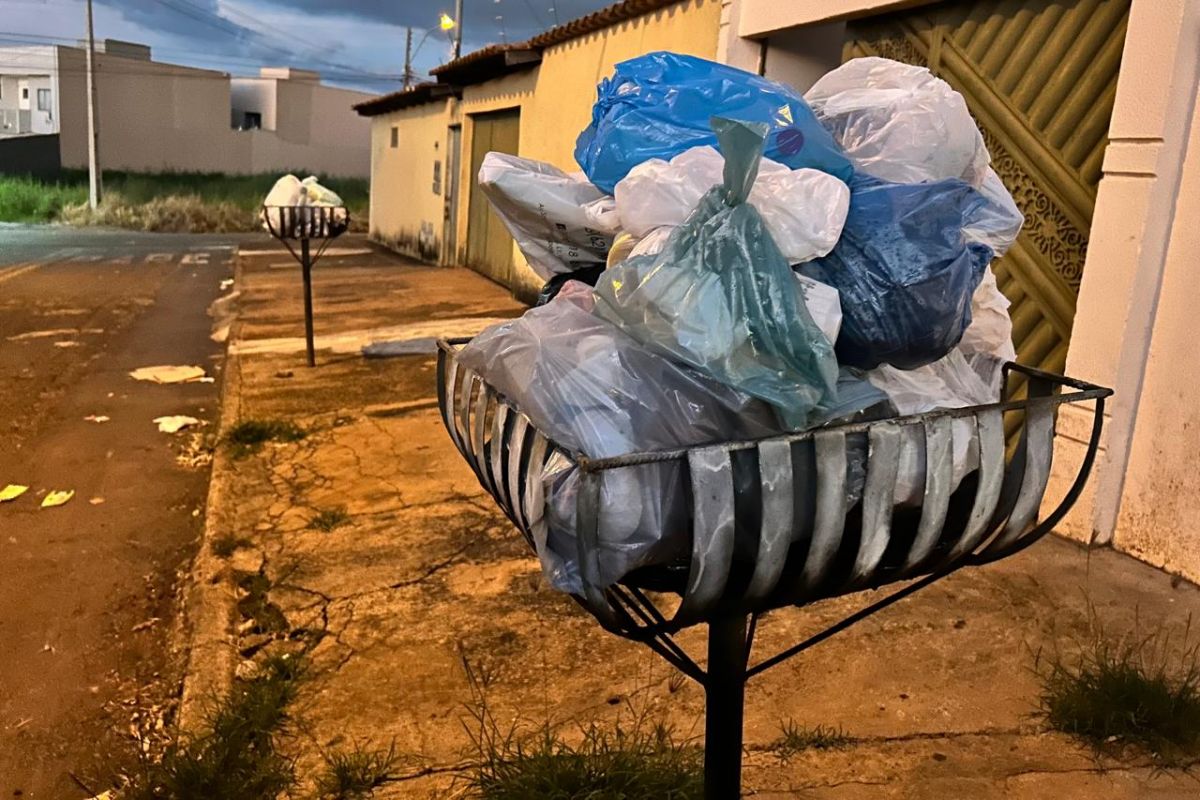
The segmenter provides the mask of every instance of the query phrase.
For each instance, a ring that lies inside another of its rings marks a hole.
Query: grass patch
[[[464,726],[472,743],[468,771],[463,780],[469,795],[484,800],[687,800],[703,798],[703,750],[679,738],[668,724],[652,721],[646,713],[634,714],[630,724],[617,723],[610,728],[591,723],[580,730],[578,737],[566,738],[549,723],[523,729],[518,723],[502,727],[486,703],[486,690],[492,679],[486,670],[474,668],[463,654],[462,659],[473,697]]]
[[[93,213],[86,205],[88,177],[86,170],[64,170],[56,180],[43,180],[34,178],[0,176],[0,222],[67,222],[71,224],[109,225],[151,231],[198,232],[260,231],[257,213],[263,199],[282,172],[251,175],[185,172],[143,173],[104,171],[105,196],[100,209]],[[369,208],[369,180],[360,178],[337,178],[318,176],[321,183],[340,194],[349,209],[352,221],[364,229]],[[294,173],[304,178],[308,172],[299,169]]]
[[[309,528],[324,532],[330,532],[337,528],[350,522],[351,518],[344,506],[323,509],[309,521]]]
[[[807,750],[825,750],[846,747],[852,744],[854,740],[840,727],[819,725],[812,728],[800,725],[792,719],[781,723],[781,736],[768,746],[781,758],[785,760]]]
[[[1164,626],[1145,636],[1108,637],[1093,618],[1093,633],[1070,658],[1058,653],[1044,660],[1039,654],[1037,667],[1043,683],[1039,712],[1050,727],[1081,739],[1098,751],[1114,753],[1130,750],[1151,754],[1168,766],[1186,765],[1200,758],[1200,644],[1191,644],[1190,621],[1179,642],[1174,642]]]
[[[248,538],[237,536],[233,534],[224,534],[213,539],[211,545],[212,552],[218,557],[223,558],[229,558],[238,549],[244,547],[250,547],[253,543]]]
[[[398,761],[394,743],[386,750],[373,750],[357,744],[351,751],[335,751],[324,754],[325,768],[316,781],[317,796],[322,800],[363,800],[372,796],[375,789],[386,783]]]
[[[271,584],[269,579],[261,573],[242,573],[237,582],[237,586],[241,591],[237,606],[242,617],[254,622],[254,632],[263,633],[285,633],[289,630],[288,620],[282,610],[268,598]]]
[[[264,443],[271,441],[292,442],[302,440],[308,432],[290,421],[273,419],[246,419],[236,423],[225,433],[225,440],[230,447],[235,458],[241,458],[259,451]]]
[[[144,762],[141,772],[120,795],[125,800],[261,800],[277,797],[295,784],[293,762],[276,751],[275,738],[288,721],[288,706],[294,700],[304,668],[303,658],[276,656],[265,660],[257,676],[251,680],[237,683],[229,697],[210,710],[205,731],[170,745],[157,763]]]

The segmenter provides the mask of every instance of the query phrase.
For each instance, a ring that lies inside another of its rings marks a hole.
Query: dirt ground
[[[217,417],[217,383],[158,385],[131,380],[129,370],[157,364],[195,364],[219,376],[221,346],[211,340],[207,308],[232,270],[232,246],[225,237],[169,237],[0,226],[0,487],[12,483],[30,486],[28,493],[0,506],[0,796],[57,800],[89,797],[132,763],[144,742],[162,741],[173,712],[182,663],[173,649],[178,583],[185,576],[200,533],[209,471],[200,433],[161,434],[151,420],[159,415],[185,414],[207,421]],[[41,509],[41,499],[53,488],[76,492],[65,506]]]
[[[352,746],[397,747],[397,773],[376,798],[449,797],[472,742],[464,724],[473,701],[469,675],[486,676],[486,702],[499,720],[551,722],[570,732],[589,722],[610,723],[639,712],[668,720],[686,737],[703,733],[703,693],[637,645],[606,634],[567,597],[548,588],[533,557],[450,444],[436,408],[435,359],[426,353],[373,361],[351,353],[320,352],[318,369],[308,370],[285,338],[298,336],[299,284],[279,252],[243,252],[238,278],[242,301],[227,396],[243,418],[288,418],[313,431],[303,442],[277,444],[217,471],[225,522],[210,533],[247,539],[218,572],[227,583],[235,574],[260,573],[270,582],[269,602],[286,620],[278,635],[253,633],[244,608],[228,622],[239,655],[229,665],[288,639],[318,641],[296,711],[302,735],[290,741],[304,779],[316,775],[323,751]],[[1093,614],[1115,633],[1134,631],[1140,620],[1179,626],[1200,608],[1200,590],[1108,550],[1091,552],[1054,537],[1003,563],[953,576],[752,681],[747,689],[745,786],[748,796],[779,798],[1185,798],[1200,795],[1200,782],[1186,774],[1158,770],[1150,760],[1101,760],[1063,735],[1046,732],[1036,717],[1038,654],[1071,647],[1085,635]],[[418,266],[392,257],[357,255],[317,268],[316,291],[318,334],[343,334],[436,321],[448,329],[469,329],[471,319],[514,315],[522,310],[501,289],[468,271]],[[867,593],[765,616],[758,629],[756,656],[781,650],[877,597]],[[781,758],[770,748],[784,722],[841,727],[854,741],[849,747]],[[326,532],[310,524],[320,511],[344,507],[349,521]],[[691,629],[678,638],[696,658],[703,653],[703,630]],[[194,671],[221,670],[224,662],[198,659]]]

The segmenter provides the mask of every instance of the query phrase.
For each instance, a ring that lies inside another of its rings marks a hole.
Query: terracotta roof
[[[458,92],[456,87],[440,83],[424,82],[404,90],[376,97],[354,105],[353,108],[362,116],[374,116],[438,100]]]
[[[683,1],[684,0],[623,0],[595,12],[554,27],[530,39],[525,45],[541,49],[565,42]]]
[[[432,69],[430,73],[435,76],[440,83],[449,83],[464,85],[480,82],[504,75],[508,73],[532,67],[540,62],[540,52],[524,43],[490,45]]]

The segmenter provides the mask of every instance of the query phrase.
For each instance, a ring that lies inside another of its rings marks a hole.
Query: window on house
[[[391,148],[398,148],[399,144],[399,129],[396,125],[391,128],[391,137],[390,144]]]
[[[21,87],[21,99],[27,101],[29,98],[29,91],[28,87]]]
[[[260,112],[244,112],[243,130],[258,130],[262,128],[262,116]]]
[[[51,110],[50,89],[37,89],[37,110],[47,112]]]

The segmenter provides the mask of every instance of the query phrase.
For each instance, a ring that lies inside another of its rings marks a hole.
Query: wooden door
[[[963,94],[986,139],[994,167],[1027,219],[1014,248],[994,265],[1001,289],[1010,300],[1014,342],[1020,362],[1059,373],[1064,368],[1111,115],[1131,0],[977,0],[942,3],[849,22],[843,59],[874,55],[927,67]],[[1018,398],[1025,387],[1014,384]]]
[[[519,108],[471,115],[471,161],[466,258],[467,266],[506,286],[512,287],[513,257],[513,240],[500,220],[492,211],[477,183],[477,176],[484,157],[489,152],[494,151],[517,155],[519,142]]]

